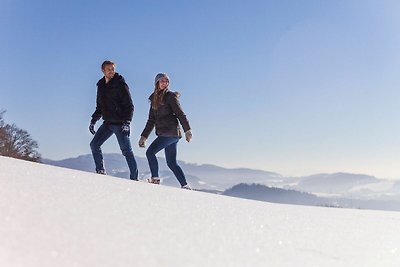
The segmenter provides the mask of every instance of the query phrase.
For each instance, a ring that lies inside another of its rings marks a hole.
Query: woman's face
[[[165,78],[162,78],[158,81],[159,85],[159,90],[163,90],[168,87],[169,84],[169,80]]]

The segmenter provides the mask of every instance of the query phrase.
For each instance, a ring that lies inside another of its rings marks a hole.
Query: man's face
[[[115,74],[115,65],[109,64],[111,65],[106,65],[102,71],[107,80],[112,79]]]

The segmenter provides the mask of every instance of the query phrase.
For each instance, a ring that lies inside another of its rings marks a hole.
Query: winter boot
[[[150,183],[156,184],[160,184],[160,178],[158,177],[150,177],[152,178],[148,178],[147,181]]]
[[[106,175],[106,171],[103,169],[101,170],[96,170],[96,173],[99,174]]]
[[[183,186],[181,186],[182,189],[191,190],[193,189],[187,184]]]

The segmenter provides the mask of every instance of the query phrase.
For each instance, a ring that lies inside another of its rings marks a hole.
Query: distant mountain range
[[[329,202],[324,199],[316,196],[309,193],[301,192],[294,190],[292,190],[270,187],[258,184],[239,184],[223,192],[223,195],[231,196],[249,199],[271,202],[278,203],[292,204],[307,205],[313,205],[320,206],[327,205]]]
[[[248,183],[279,183],[283,181],[284,177],[276,173],[250,169],[241,168],[235,169],[228,169],[208,164],[200,165],[178,161],[185,173],[188,181],[193,187],[202,189],[213,190],[218,190],[222,191],[232,186],[243,182]],[[92,156],[91,154],[79,156],[75,158],[70,158],[57,161],[47,159],[43,159],[43,163],[45,164],[68,168],[91,172],[93,172],[95,168]],[[122,178],[129,178],[129,171],[125,159],[121,154],[104,154],[104,158],[107,174]],[[162,183],[166,185],[176,186],[180,185],[167,166],[164,158],[158,158],[160,171],[160,175],[162,179]],[[143,179],[150,176],[147,159],[135,156],[139,171],[139,178]]]
[[[271,187],[310,193],[318,197],[333,198],[337,198],[393,200],[400,200],[400,181],[379,179],[375,177],[361,174],[338,173],[328,174],[318,174],[310,176],[300,177],[285,177],[277,173],[273,172],[243,168],[229,169],[209,164],[196,164],[179,161],[179,163],[186,175],[188,182],[195,188],[207,191],[218,192],[222,192],[239,184],[258,184]],[[92,155],[89,154],[57,161],[44,159],[42,163],[51,165],[74,169],[91,172],[95,169]],[[128,178],[129,174],[125,158],[120,154],[104,154],[105,163],[108,174],[114,176],[122,178]],[[178,182],[167,166],[164,158],[158,158],[160,167],[160,175],[162,179],[162,184],[170,186],[179,186]],[[140,179],[144,179],[150,176],[147,159],[135,156],[138,166]]]
[[[347,208],[366,209],[383,210],[400,211],[400,200],[384,200],[372,199],[368,200],[364,199],[335,198],[329,197],[321,197],[308,193],[285,189],[275,188],[257,184],[238,184],[222,193],[224,195],[249,199],[268,202],[300,205],[321,206],[326,207]]]

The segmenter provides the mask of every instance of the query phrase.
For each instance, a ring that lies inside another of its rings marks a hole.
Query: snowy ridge
[[[400,266],[400,212],[392,212],[327,208],[266,203],[137,182],[84,172],[0,157],[0,266],[144,266],[340,266]]]

